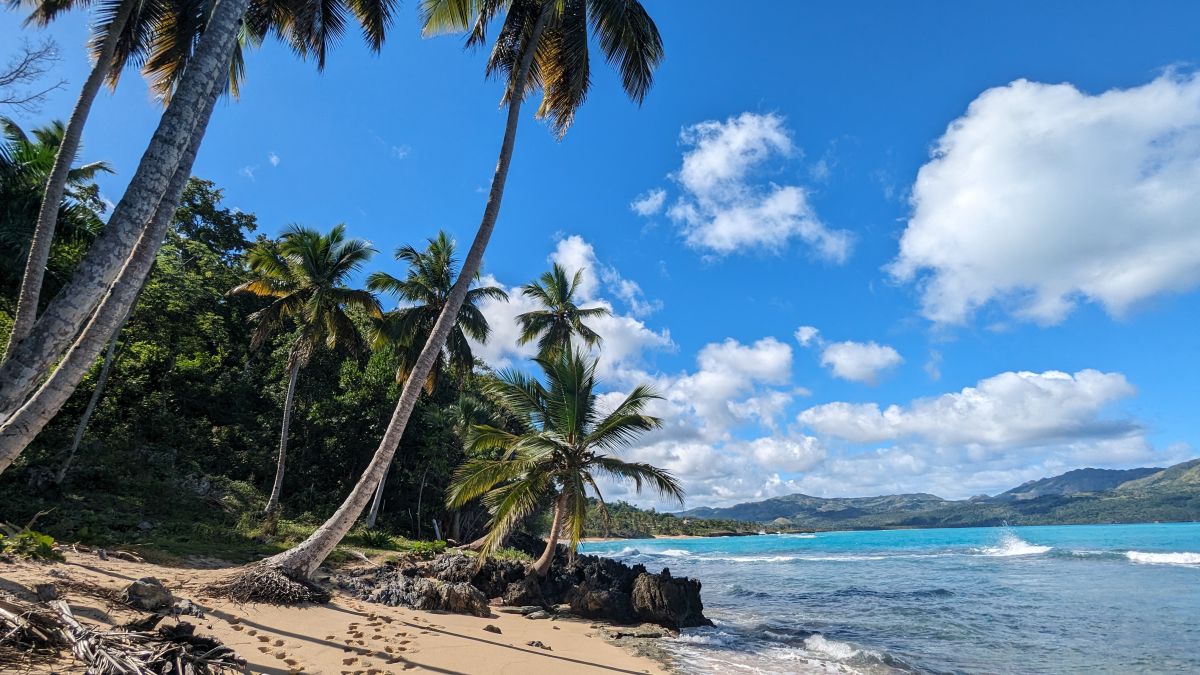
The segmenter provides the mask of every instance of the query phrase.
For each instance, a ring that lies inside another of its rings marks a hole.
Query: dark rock
[[[433,579],[408,574],[411,568],[398,568],[393,565],[366,570],[358,570],[334,579],[337,586],[364,600],[392,606],[404,606],[423,610],[442,611],[486,617],[491,615],[487,599],[481,591],[468,583],[448,583]]]
[[[491,624],[489,624],[484,626],[482,630],[493,633],[498,634],[502,634],[501,628]]]
[[[477,559],[458,554],[441,556],[430,564],[427,573],[442,581],[456,583],[469,583],[479,589],[488,597],[497,597],[503,595],[510,584],[525,578],[524,565],[511,561],[498,561],[489,559],[479,566]]]
[[[694,626],[711,625],[711,621],[703,616],[703,608],[700,598],[700,581],[683,578],[673,578],[665,567],[660,575],[643,573],[635,579],[631,597],[634,610],[640,619],[675,629]]]
[[[525,615],[525,618],[529,619],[536,620],[546,619],[551,617],[550,613],[544,610],[539,610]]]
[[[122,593],[122,600],[132,606],[149,611],[154,611],[171,606],[174,601],[174,597],[169,590],[164,587],[161,582],[152,577],[146,577],[131,583]]]
[[[540,607],[545,604],[542,593],[540,580],[535,575],[531,575],[509,584],[501,597],[503,605],[517,605],[526,606],[535,605]]]
[[[546,645],[540,641],[535,640],[533,641],[526,642],[526,645],[529,646],[538,648],[549,651],[552,651],[551,647]]]

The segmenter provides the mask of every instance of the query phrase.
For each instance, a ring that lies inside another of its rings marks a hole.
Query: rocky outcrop
[[[441,611],[485,617],[490,615],[487,597],[480,590],[469,583],[461,582],[446,582],[409,573],[415,568],[401,568],[392,564],[376,568],[361,570],[338,576],[334,581],[338,587],[361,599],[391,606],[404,606],[422,610]]]
[[[385,604],[488,616],[488,600],[497,605],[545,610],[548,617],[563,611],[579,616],[623,624],[652,623],[672,630],[712,624],[703,614],[700,581],[672,576],[666,567],[658,574],[651,573],[642,565],[629,566],[609,558],[581,554],[570,560],[565,547],[559,547],[547,577],[529,573],[527,567],[519,562],[488,560],[478,566],[478,559],[460,554],[446,554],[428,563],[409,562],[350,572],[334,577],[334,584],[362,599]],[[546,544],[529,536],[512,536],[508,545],[540,552]]]

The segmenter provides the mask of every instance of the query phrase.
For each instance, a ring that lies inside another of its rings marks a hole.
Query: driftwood
[[[0,598],[0,646],[23,651],[56,652],[69,649],[74,657],[87,665],[87,673],[97,675],[215,675],[244,672],[245,662],[233,650],[214,639],[194,636],[194,625],[182,622],[156,631],[119,629],[100,630],[81,624],[74,616],[69,606],[51,588],[39,587],[39,597],[55,598],[42,603],[32,603],[9,597]]]

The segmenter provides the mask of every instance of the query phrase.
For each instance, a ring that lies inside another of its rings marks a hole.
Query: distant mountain
[[[1064,495],[1100,492],[1114,489],[1125,483],[1163,472],[1162,467],[1120,470],[1085,468],[1075,470],[1056,476],[1028,482],[998,495],[993,499],[1002,499],[1024,500],[1050,495]]]
[[[1179,521],[1200,521],[1200,458],[1167,468],[1144,468],[1124,470],[1081,469],[1027,483],[992,497],[984,495],[965,500],[946,500],[930,494],[909,494],[856,498],[822,498],[798,494],[721,508],[695,508],[676,515],[683,517],[707,519],[727,519],[765,523],[778,528],[811,529],[865,529],[1012,525]]]
[[[1200,459],[1197,459],[1181,463],[1139,479],[1129,481],[1120,486],[1119,490],[1128,492],[1139,490],[1200,489]]]

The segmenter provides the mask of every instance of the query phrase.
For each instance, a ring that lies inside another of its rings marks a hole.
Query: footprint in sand
[[[269,653],[271,650],[271,648],[265,645],[263,646],[258,647],[258,650],[263,653]]]
[[[256,639],[261,642],[268,642],[270,641],[270,637],[268,636],[259,635]]]
[[[342,660],[343,665],[353,665],[358,662],[358,657],[350,657]]]
[[[333,635],[328,635],[324,638],[327,640],[335,640],[337,636]]]
[[[258,631],[254,629],[249,629],[247,632],[248,635],[253,636],[257,635]]]
[[[231,626],[232,630],[240,632],[246,629],[244,627],[240,625],[235,624]]]
[[[277,647],[281,647],[284,645],[284,641],[280,639],[273,641],[273,646]]]

